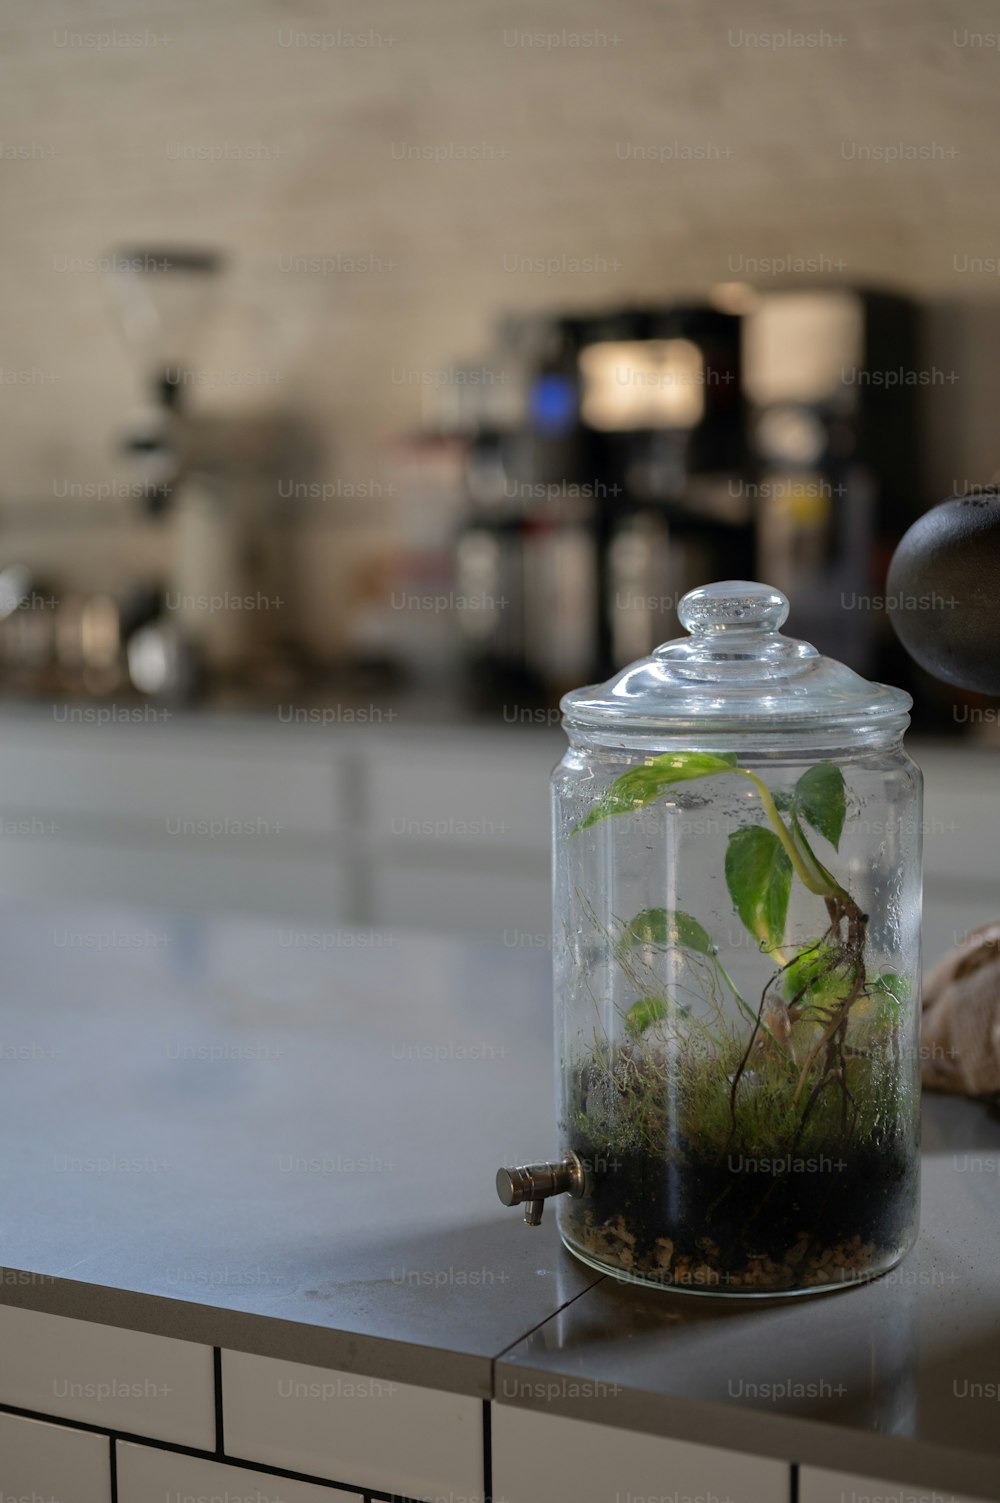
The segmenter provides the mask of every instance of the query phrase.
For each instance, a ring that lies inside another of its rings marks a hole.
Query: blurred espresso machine
[[[883,613],[844,606],[872,596],[895,540],[919,511],[916,386],[916,309],[902,298],[837,287],[766,291],[726,283],[701,302],[584,317],[510,318],[502,324],[478,389],[464,407],[466,516],[455,547],[458,619],[474,681],[548,699],[570,684],[600,677],[677,633],[675,605],[686,590],[710,578],[759,577],[788,593],[804,636],[867,672],[878,664]]]
[[[928,502],[921,492],[919,323],[916,307],[904,298],[845,288],[787,290],[763,295],[744,321],[744,372],[750,415],[749,444],[756,540],[755,574],[789,595],[800,636],[866,674],[892,676],[885,664],[900,657],[881,604],[888,561],[897,541]]]

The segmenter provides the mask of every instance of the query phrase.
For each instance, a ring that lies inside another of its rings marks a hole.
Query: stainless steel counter
[[[863,1287],[816,1298],[746,1301],[645,1291],[606,1279],[499,1360],[494,1389],[501,1402],[532,1405],[543,1391],[551,1408],[560,1414],[772,1456],[818,1467],[879,1476],[986,1497],[1000,1496],[1000,1122],[984,1107],[944,1097],[925,1097],[921,1235],[915,1250],[891,1273]],[[601,1395],[597,1414],[592,1392]]]
[[[257,924],[105,910],[5,909],[0,914],[0,1126],[6,1151],[0,1158],[0,1303],[413,1384],[740,1451],[986,1496],[1000,1496],[1000,1126],[984,1107],[942,1099],[926,1102],[923,1229],[918,1249],[896,1272],[869,1286],[829,1296],[749,1304],[621,1287],[578,1266],[557,1244],[551,1216],[533,1232],[494,1200],[495,1167],[553,1147],[548,957],[543,951],[360,930],[356,941]]]
[[[597,1278],[562,1252],[551,1226],[532,1238],[497,1203],[493,1181],[500,1158],[552,1142],[547,956],[421,936],[358,931],[322,932],[117,911],[31,911],[7,906],[0,917],[3,978],[0,1005],[0,1261],[36,1276],[28,1285],[0,1277],[0,1302],[488,1397],[493,1359]]]

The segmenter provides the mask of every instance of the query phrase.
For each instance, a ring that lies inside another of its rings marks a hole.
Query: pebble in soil
[[[569,1211],[568,1233],[586,1252],[600,1260],[668,1284],[739,1288],[809,1286],[856,1280],[869,1267],[882,1265],[907,1239],[915,1201],[915,1168],[902,1140],[806,1157],[753,1161],[736,1154],[717,1160],[666,1160],[635,1152],[600,1158],[590,1143],[577,1139],[573,1150],[592,1167],[588,1197]]]

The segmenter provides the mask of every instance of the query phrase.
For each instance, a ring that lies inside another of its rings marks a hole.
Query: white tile
[[[508,931],[519,931],[536,938],[540,948],[547,942],[550,925],[551,876],[497,871],[490,866],[488,854],[480,853],[477,862],[455,870],[409,865],[402,860],[382,855],[374,862],[371,881],[373,911],[377,924],[389,926],[411,926],[500,937]]]
[[[107,1437],[16,1416],[0,1413],[0,1499],[44,1499],[46,1503],[110,1503],[110,1444]]]
[[[213,1354],[211,1347],[8,1306],[0,1306],[0,1403],[114,1429],[209,1449],[215,1446],[215,1426]]]
[[[414,846],[431,850],[528,851],[547,859],[549,851],[549,777],[552,743],[504,742],[498,738],[488,743],[457,745],[423,747],[410,743],[404,751],[380,753],[370,760],[370,806],[369,835],[375,849],[394,853]]]
[[[1000,897],[995,886],[984,885],[973,894],[955,896],[953,879],[938,877],[925,880],[924,904],[921,937],[925,970],[961,944],[971,931],[987,923],[995,922],[1000,908]]]
[[[268,1358],[227,1351],[223,1353],[223,1407],[226,1451],[233,1456],[321,1476],[352,1486],[435,1500],[439,1503],[476,1503],[483,1493],[482,1403],[477,1399]]]
[[[184,728],[158,722],[101,726],[63,721],[54,722],[50,721],[6,738],[0,748],[0,782],[5,802],[16,808],[76,811],[82,802],[90,816],[137,817],[181,844],[197,842],[199,834],[219,842],[225,833],[238,844],[249,832],[275,833],[332,834],[350,814],[344,769],[321,753],[288,746],[269,724],[254,736],[215,727]],[[265,838],[251,841],[251,849],[271,843]],[[225,829],[209,824],[213,819],[228,822]]]
[[[359,1495],[336,1488],[293,1480],[219,1462],[120,1441],[117,1446],[117,1503],[156,1503],[160,1500],[191,1498],[211,1499],[218,1503],[242,1503],[246,1500],[263,1503],[360,1503]]]
[[[799,1473],[799,1503],[978,1503],[968,1495],[952,1493],[928,1486],[923,1487],[802,1466]]]
[[[790,1468],[784,1463],[669,1438],[618,1430],[609,1426],[494,1403],[492,1421],[493,1495],[498,1503],[562,1503],[621,1503],[628,1498],[673,1498],[685,1496],[731,1503],[788,1503],[790,1496]]]
[[[344,919],[350,908],[350,873],[345,864],[334,859],[334,852],[323,858],[255,854],[252,861],[230,849],[212,849],[165,840],[116,844],[107,829],[95,840],[71,831],[64,820],[56,836],[41,839],[32,835],[6,838],[0,849],[0,895],[55,903],[60,900],[122,903],[190,912],[247,912],[324,925]]]

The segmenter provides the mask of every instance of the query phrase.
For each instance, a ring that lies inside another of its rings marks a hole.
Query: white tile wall
[[[332,835],[349,816],[344,768],[325,749],[310,751],[301,741],[293,746],[267,721],[248,735],[246,724],[222,728],[205,724],[196,739],[183,727],[155,722],[96,727],[39,718],[14,729],[9,726],[0,746],[0,780],[5,804],[13,808],[79,811],[79,787],[87,788],[86,812],[92,817],[137,817],[156,824],[167,833],[188,828],[182,821],[228,820],[238,832],[264,817],[275,834]]]
[[[1000,831],[1000,812],[995,796],[997,765],[996,755],[980,750],[923,746],[917,743],[912,754],[924,772],[924,896],[922,946],[925,972],[972,929],[995,920],[1000,912],[1000,863],[996,856]]]
[[[449,870],[385,859],[374,864],[370,886],[372,909],[379,925],[412,927],[497,937],[508,930],[526,932],[543,944],[551,929],[551,880],[547,872],[543,874],[497,872],[489,866],[489,851],[483,851],[465,868]]]
[[[607,1426],[494,1403],[492,1423],[493,1497],[508,1503],[619,1503],[626,1497],[666,1498],[684,1496],[726,1499],[731,1503],[789,1503],[791,1470],[784,1463],[667,1438],[616,1430]]]
[[[925,881],[922,935],[923,968],[925,973],[950,950],[961,943],[972,930],[997,920],[1000,915],[1000,893],[987,889],[977,894],[973,892],[957,897],[948,894],[946,878]]]
[[[807,1467],[801,1467],[799,1475],[799,1503],[978,1503],[974,1498],[929,1487],[922,1487]]]
[[[924,866],[926,876],[986,881],[1000,886],[1000,864],[996,857],[1000,815],[995,798],[997,755],[965,748],[923,748],[917,745],[912,754],[924,773]]]
[[[215,1447],[214,1357],[210,1347],[8,1306],[0,1306],[0,1403],[200,1448]]]
[[[348,864],[329,856],[266,855],[252,837],[245,840],[242,855],[235,841],[147,839],[119,840],[115,834],[91,840],[61,833],[54,836],[5,836],[0,853],[0,897],[41,902],[118,902],[176,911],[225,914],[234,912],[295,920],[301,924],[327,925],[354,917],[352,877]]]
[[[414,1498],[474,1503],[483,1497],[482,1401],[414,1386],[376,1380],[316,1367],[227,1351],[223,1353],[225,1450],[246,1459]]]
[[[256,1503],[360,1503],[359,1495],[335,1488],[293,1480],[218,1462],[120,1441],[117,1447],[117,1503],[159,1503],[163,1500],[191,1498],[223,1500],[229,1503],[252,1499]]]
[[[110,1503],[110,1443],[105,1436],[0,1413],[0,1497],[6,1503],[21,1499],[49,1503]]]
[[[522,850],[548,852],[550,767],[562,756],[563,744],[554,749],[551,738],[532,739],[499,732],[489,738],[458,735],[427,748],[408,745],[393,755],[377,754],[371,766],[368,834],[374,848],[396,851],[404,845],[456,850],[480,848],[499,851]]]
[[[0,811],[6,834],[0,846],[0,895],[45,900],[123,901],[182,910],[236,911],[316,922],[404,925],[493,935],[516,929],[543,939],[550,926],[548,779],[563,737],[456,729],[438,736],[400,730],[392,745],[332,734],[320,743],[308,732],[278,759],[275,754],[276,728],[256,719],[224,726],[192,716],[154,734],[169,739],[169,751],[148,761],[153,727],[78,729],[8,711],[0,728]],[[929,965],[971,929],[1000,913],[1000,865],[994,860],[1000,817],[992,801],[997,754],[917,745],[913,753],[926,771],[924,960]],[[169,816],[264,821],[261,833],[170,833]]]

